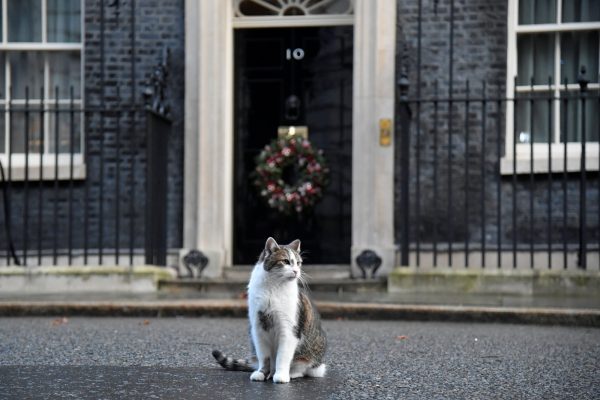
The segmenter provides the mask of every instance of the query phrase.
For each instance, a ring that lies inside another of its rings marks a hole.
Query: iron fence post
[[[167,99],[167,86],[169,75],[169,49],[165,48],[163,53],[161,62],[155,67],[149,79],[144,95],[146,107],[147,160],[146,179],[146,205],[145,216],[146,220],[145,233],[145,259],[147,264],[166,266],[167,240],[167,203],[168,181],[168,139],[170,135],[172,124],[170,116],[170,109]]]
[[[168,190],[167,175],[167,167],[168,159],[167,150],[171,127],[171,120],[151,110],[146,110],[147,158],[146,180],[147,188],[146,202],[145,257],[146,264],[153,265],[166,266],[167,240],[167,194]]]
[[[586,134],[586,98],[589,80],[586,77],[586,67],[582,65],[578,77],[578,82],[580,89],[580,104],[581,109],[579,118],[581,122],[581,148],[580,181],[580,197],[579,220],[579,249],[578,253],[579,257],[578,264],[579,268],[583,269],[587,269],[587,249],[586,226],[586,193],[587,189],[586,184],[586,143],[587,139]]]
[[[409,198],[409,164],[410,126],[411,113],[408,98],[409,81],[406,73],[404,71],[398,80],[399,102],[400,134],[400,157],[401,175],[400,184],[401,192],[400,196],[401,232],[401,242],[400,246],[401,254],[400,266],[409,266],[409,213],[410,209]]]

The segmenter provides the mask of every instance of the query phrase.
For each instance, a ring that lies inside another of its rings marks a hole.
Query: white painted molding
[[[10,176],[12,181],[25,181],[26,179],[30,181],[39,181],[41,176],[42,181],[51,180],[55,180],[55,171],[58,171],[57,180],[67,180],[71,179],[71,166],[73,170],[72,178],[76,180],[82,180],[86,178],[86,167],[82,153],[74,154],[71,165],[71,158],[69,154],[59,154],[58,157],[53,153],[43,155],[40,169],[40,157],[38,153],[30,154],[26,164],[26,159],[25,154],[19,153],[9,157],[5,154],[0,154],[0,161],[4,169],[5,177]],[[27,170],[27,177],[25,176]]]
[[[233,160],[232,141],[232,54],[231,3],[220,0],[186,0],[186,51],[185,136],[184,247],[198,249],[209,255],[211,266],[219,265],[217,269],[210,269],[220,276],[223,265],[231,265],[232,197],[232,164]]]
[[[346,15],[334,16],[322,15],[324,16],[280,17],[254,17],[246,19],[237,19],[233,21],[233,28],[255,28],[278,27],[300,27],[323,26],[353,25],[354,21],[354,15]]]
[[[355,261],[356,256],[366,249],[372,249],[382,257],[383,261],[380,274],[386,274],[394,267],[395,257],[394,232],[394,204],[393,200],[394,182],[394,144],[388,147],[380,147],[379,142],[378,119],[383,118],[394,119],[395,65],[396,23],[396,2],[392,0],[357,0],[355,6],[353,99],[352,210],[352,247],[351,251],[353,276],[359,274]]]
[[[577,172],[581,171],[581,160],[582,152],[581,143],[568,143],[565,149],[564,144],[554,143],[550,148],[550,154],[548,151],[548,145],[544,143],[534,143],[533,148],[533,171],[531,163],[530,144],[517,144],[516,151],[516,161],[513,169],[513,156],[512,149],[505,157],[501,158],[500,167],[500,173],[503,175],[539,173],[547,173],[550,171],[554,173],[571,172]],[[598,171],[600,167],[598,154],[599,150],[599,143],[586,142],[586,171]],[[565,151],[566,149],[566,170],[565,167]]]
[[[56,176],[57,176],[56,180],[62,181],[63,180],[68,181],[72,179],[75,180],[86,180],[86,165],[80,163],[78,164],[73,164],[73,172],[71,177],[71,168],[69,165],[59,164],[57,169],[54,165],[43,164],[41,170],[41,175],[39,166],[28,166],[26,177],[26,169],[24,165],[16,166],[12,166],[10,173],[12,182],[21,181],[27,181],[31,182],[40,180],[40,174],[42,181],[54,181]],[[5,167],[5,174],[8,178],[8,169]]]
[[[233,0],[234,20],[244,20],[258,18],[262,16],[268,16],[274,18],[286,19],[293,18],[310,18],[326,16],[337,16],[352,15],[354,7],[355,0],[339,0],[313,0],[309,1],[289,0],[279,0],[275,3],[262,0]],[[250,6],[254,6],[253,12],[245,16],[242,5]],[[288,11],[299,12],[300,15],[294,15]]]
[[[515,28],[515,33],[533,33],[562,32],[581,31],[585,31],[596,30],[600,28],[600,22],[577,22],[575,23],[566,23],[544,24],[519,25],[517,24]]]
[[[198,97],[199,93],[197,72],[199,61],[199,52],[197,41],[199,34],[199,3],[194,0],[185,0],[185,86],[184,152],[184,216],[183,247],[192,248],[196,245],[197,231],[197,194],[196,187],[198,179],[198,156],[197,152],[198,144]]]

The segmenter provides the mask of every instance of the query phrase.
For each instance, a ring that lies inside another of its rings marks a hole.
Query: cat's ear
[[[265,249],[268,252],[272,252],[280,248],[279,247],[279,246],[275,240],[271,237],[269,237],[266,242]]]
[[[300,245],[301,243],[299,239],[296,239],[287,246],[289,247],[295,251],[299,253],[300,251]]]

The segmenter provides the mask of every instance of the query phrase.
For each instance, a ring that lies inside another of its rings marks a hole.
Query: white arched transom
[[[233,10],[232,16],[233,28],[276,27],[344,25],[352,25],[354,21],[355,0],[232,0]]]
[[[354,7],[354,0],[235,0],[234,5],[234,18],[244,18],[260,16],[281,16],[279,17],[294,16],[329,15],[352,15]]]

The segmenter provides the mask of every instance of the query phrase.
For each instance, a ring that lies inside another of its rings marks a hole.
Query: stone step
[[[159,282],[159,290],[164,293],[203,293],[226,294],[232,297],[243,297],[247,286],[247,280],[224,278],[213,279],[203,278],[199,279],[179,279],[163,280]],[[387,283],[386,279],[356,279],[344,278],[340,279],[324,278],[313,278],[308,283],[311,292],[343,293],[353,293],[386,292],[387,288]]]
[[[368,280],[351,278],[349,265],[305,265],[303,271],[311,291],[327,293],[353,293],[386,292],[388,282],[384,279],[374,279]],[[164,293],[205,293],[235,297],[243,297],[253,266],[236,266],[225,268],[223,278],[196,278],[188,279],[184,278],[164,280],[159,283],[159,290]]]
[[[303,273],[308,280],[321,279],[350,279],[350,265],[305,265],[303,268]],[[253,266],[236,266],[234,267],[228,267],[224,269],[224,278],[227,280],[243,280],[247,282],[249,279]]]

